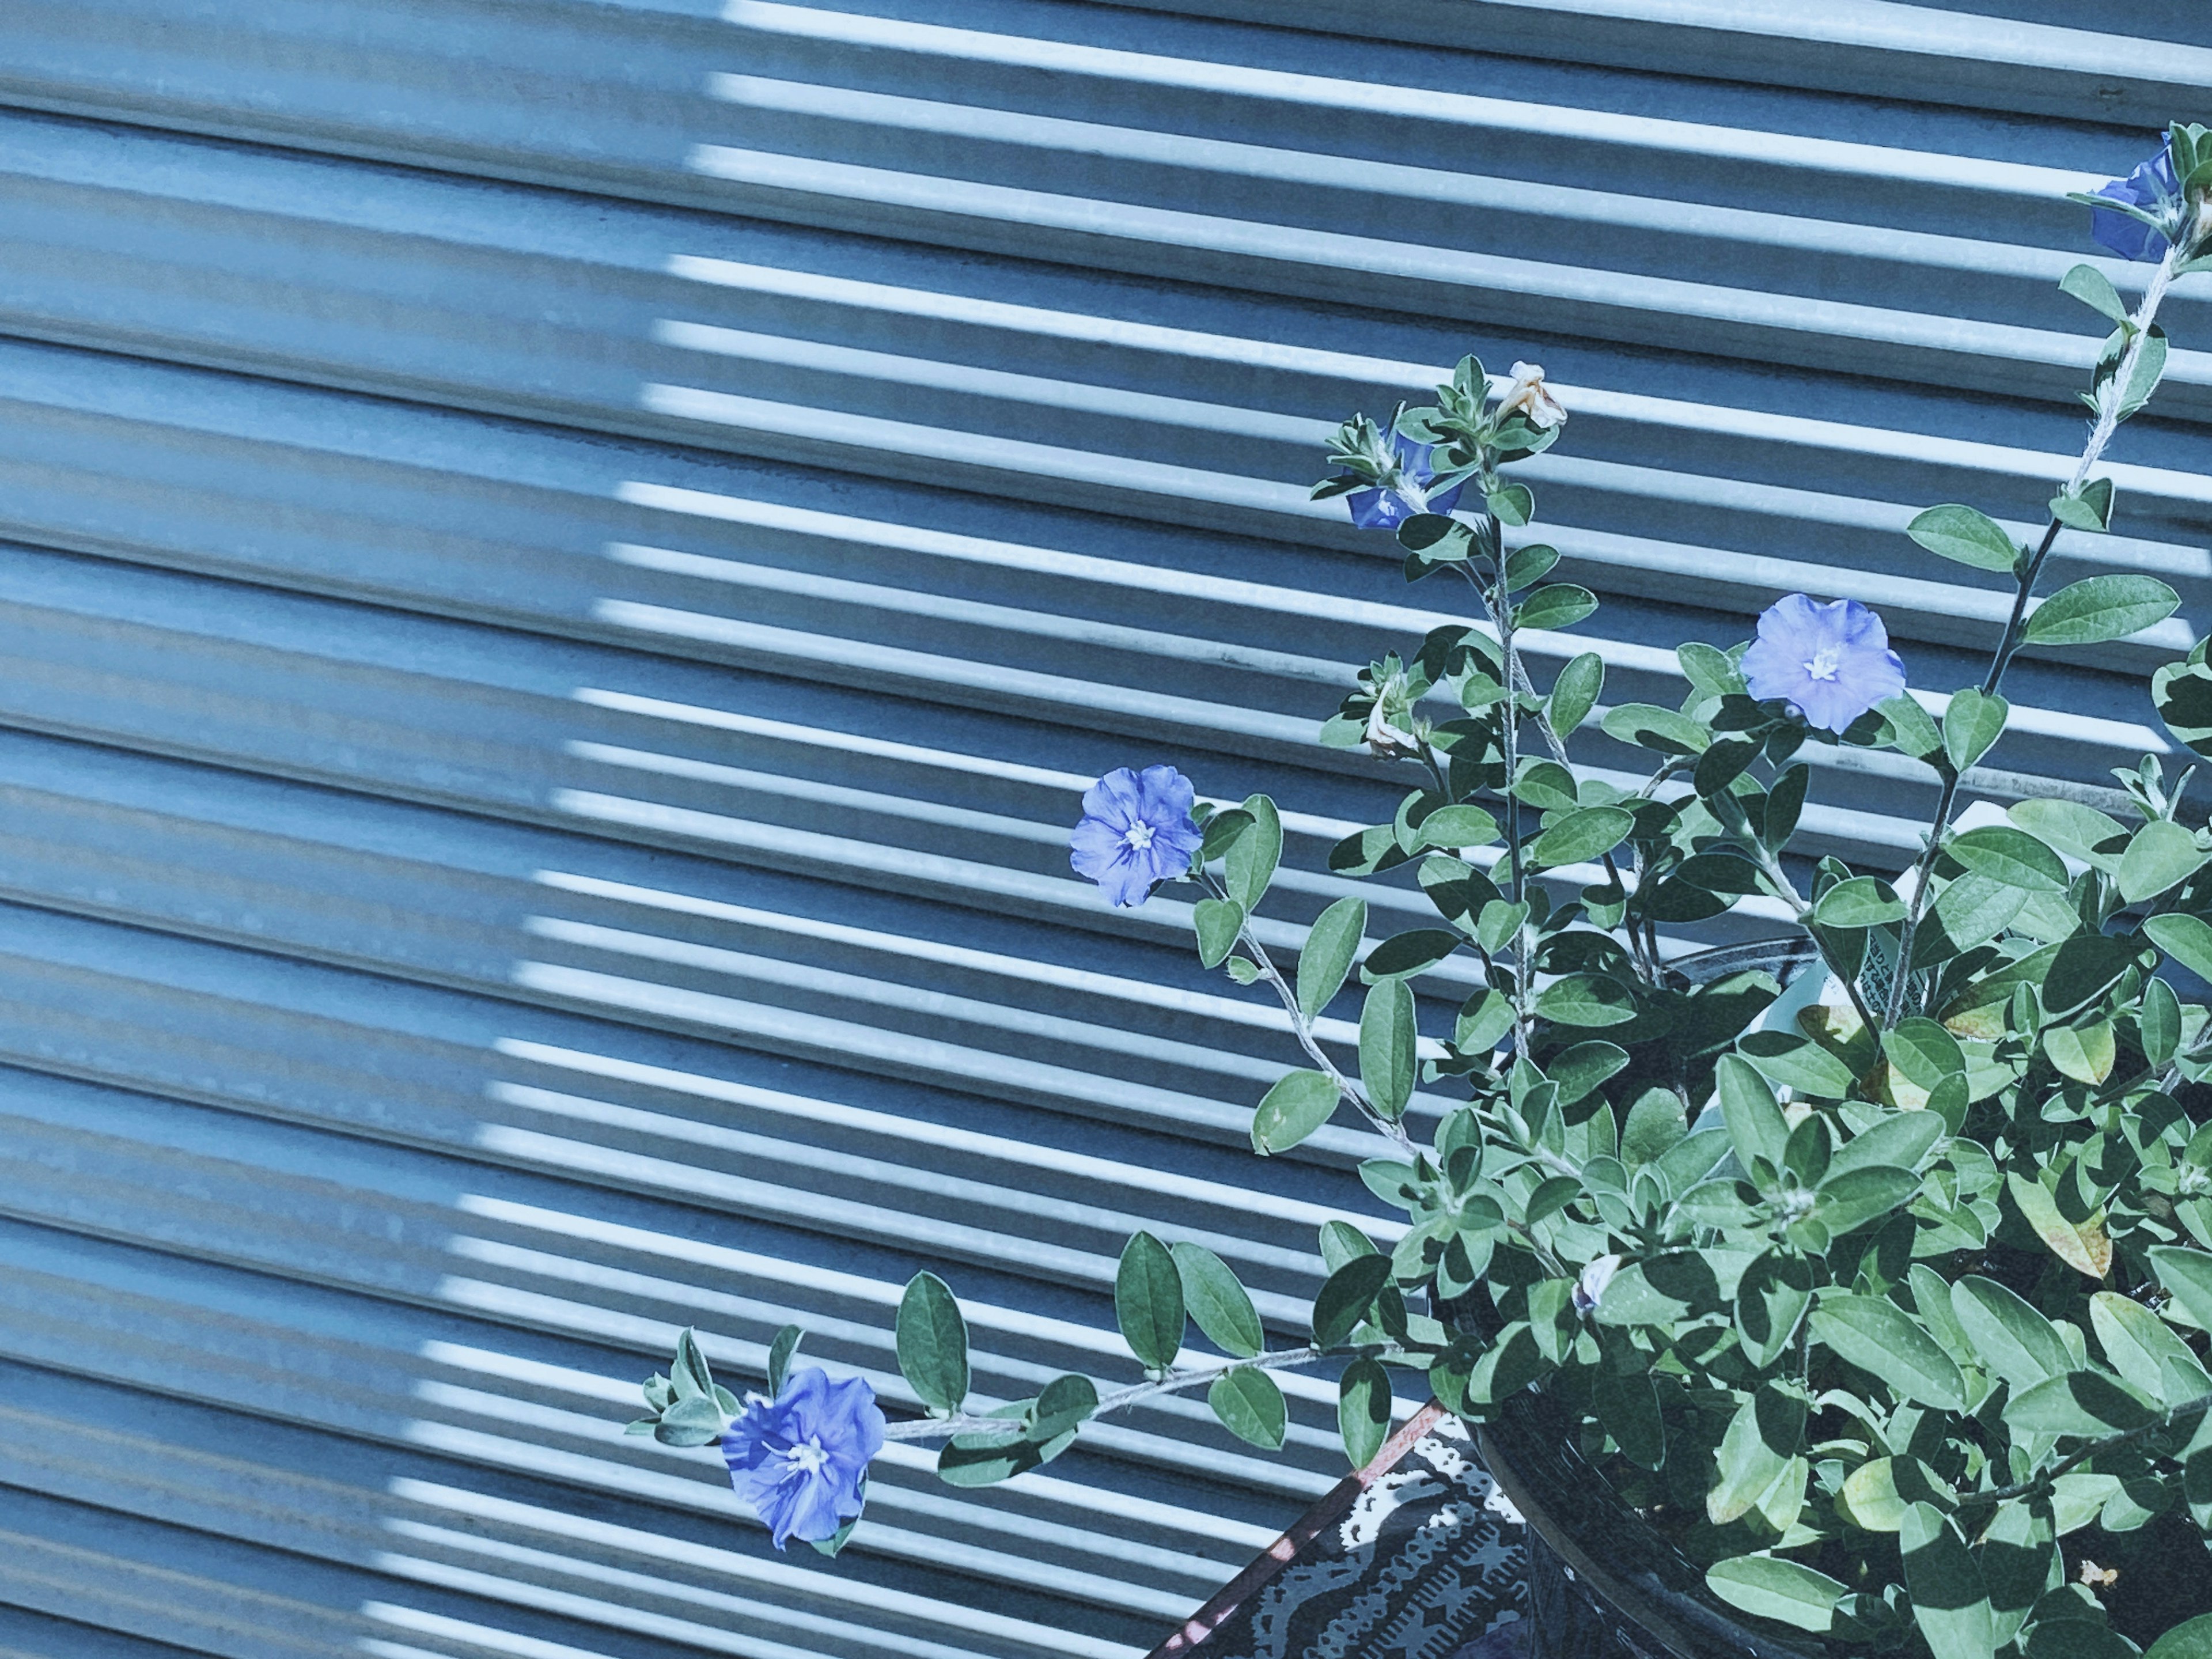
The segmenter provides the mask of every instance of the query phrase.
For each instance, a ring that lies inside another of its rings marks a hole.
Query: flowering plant
[[[1279,1156],[1349,1111],[1377,1146],[1358,1173],[1401,1224],[1325,1224],[1310,1331],[1272,1352],[1250,1296],[1211,1250],[1139,1233],[1121,1258],[1115,1305],[1144,1381],[1109,1392],[1071,1374],[1019,1402],[970,1409],[965,1324],[946,1285],[919,1273],[897,1312],[898,1364],[926,1415],[885,1425],[864,1384],[787,1370],[798,1332],[776,1339],[765,1395],[742,1404],[716,1386],[689,1334],[634,1430],[681,1445],[720,1442],[737,1480],[775,1530],[835,1550],[859,1511],[866,1461],[884,1437],[944,1439],[943,1478],[982,1485],[1048,1462],[1095,1417],[1159,1391],[1202,1388],[1228,1431],[1265,1447],[1284,1440],[1283,1367],[1329,1366],[1351,1463],[1371,1460],[1391,1423],[1395,1371],[1472,1420],[1542,1390],[1626,1506],[1653,1517],[1742,1615],[1837,1637],[1853,1651],[1991,1659],[1999,1655],[2212,1655],[2212,1603],[2132,1614],[2106,1583],[2141,1539],[2187,1539],[2180,1583],[2212,1584],[2212,1012],[2176,988],[2212,977],[2212,836],[2188,826],[2156,761],[2118,772],[2130,823],[2063,790],[1958,822],[1960,794],[2002,793],[1979,764],[2008,728],[2003,683],[2014,656],[2125,639],[2175,611],[2175,592],[2147,576],[2102,574],[2037,595],[2058,538],[2106,531],[2114,500],[2099,459],[2158,386],[2167,349],[2154,314],[2175,276],[2211,265],[2212,134],[2177,125],[2152,161],[2085,202],[2100,241],[2154,266],[2132,311],[2098,268],[2078,265],[2061,284],[2110,325],[2090,382],[2086,445],[2031,538],[1963,504],[1930,507],[1906,531],[1927,553],[2009,578],[2014,598],[1978,685],[1915,696],[1880,619],[1855,600],[1784,597],[1737,649],[1683,645],[1680,706],[1603,702],[1604,658],[1585,652],[1538,690],[1521,642],[1587,618],[1597,599],[1551,577],[1559,553],[1527,538],[1534,498],[1509,469],[1561,439],[1569,414],[1531,364],[1496,383],[1468,358],[1427,405],[1343,426],[1317,496],[1346,496],[1355,523],[1395,534],[1408,577],[1464,580],[1474,617],[1370,665],[1321,736],[1412,774],[1396,814],[1334,848],[1339,878],[1412,878],[1437,922],[1367,943],[1368,903],[1349,892],[1312,915],[1287,971],[1258,936],[1284,842],[1274,803],[1204,804],[1172,768],[1109,773],[1085,796],[1071,858],[1116,906],[1185,882],[1201,961],[1277,999],[1304,1057],[1255,1103],[1253,1148]],[[1926,769],[1937,799],[1924,848],[1907,872],[1865,872],[1795,851],[1815,755],[1892,749]],[[2159,711],[2185,744],[2212,755],[2212,663],[2203,645],[2152,682]],[[1659,932],[1711,921],[1757,895],[1795,920],[1787,939],[1670,957]],[[1578,767],[1568,740],[1590,723],[1650,773],[1632,789]],[[1219,1358],[1179,1365],[1192,1322]],[[1357,1044],[1323,1015],[1358,997]]]

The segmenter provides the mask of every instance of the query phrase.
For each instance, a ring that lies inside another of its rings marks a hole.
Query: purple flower
[[[1765,611],[1759,619],[1757,641],[1745,652],[1741,665],[1751,696],[1758,700],[1785,700],[1814,727],[1840,733],[1864,713],[1906,688],[1904,665],[1889,646],[1881,619],[1858,602],[1846,599],[1820,605],[1802,593],[1787,596]]]
[[[1389,445],[1397,461],[1394,472],[1377,486],[1351,491],[1347,499],[1353,523],[1359,527],[1392,529],[1420,513],[1449,514],[1462,495],[1464,480],[1431,497],[1425,491],[1436,475],[1431,461],[1433,447],[1407,439],[1394,430],[1389,434]]]
[[[2094,193],[2097,196],[2128,204],[2169,221],[2181,192],[2168,148],[2162,146],[2158,153],[2136,167],[2126,179],[2111,181]],[[2169,246],[2168,238],[2128,214],[2111,210],[2092,209],[2091,235],[2098,244],[2133,262],[2162,258]]]
[[[790,1372],[776,1400],[753,1395],[731,1424],[720,1443],[734,1490],[751,1504],[780,1551],[793,1535],[809,1542],[830,1540],[846,1520],[860,1514],[867,1466],[884,1444],[885,1420],[868,1382],[854,1376],[832,1383],[821,1369],[810,1367]]]
[[[1190,817],[1195,794],[1193,784],[1172,766],[1153,766],[1139,775],[1125,767],[1103,776],[1084,796],[1085,815],[1071,835],[1071,864],[1076,873],[1097,881],[1109,902],[1120,908],[1143,904],[1158,882],[1182,875],[1189,869],[1204,836]]]

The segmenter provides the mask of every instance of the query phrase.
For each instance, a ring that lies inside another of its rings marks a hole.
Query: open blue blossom
[[[2126,179],[2111,181],[2093,193],[2097,196],[2129,204],[2158,217],[2171,218],[2181,193],[2168,147],[2163,145],[2156,154],[2136,167]],[[2135,217],[2117,210],[2092,209],[2091,234],[2096,242],[2121,257],[2134,261],[2154,261],[2163,258],[2169,246],[2168,239]]]
[[[1097,881],[1109,902],[1118,907],[1134,907],[1146,902],[1156,883],[1186,873],[1204,837],[1190,816],[1195,796],[1193,784],[1172,766],[1153,766],[1139,774],[1126,767],[1106,774],[1084,794],[1085,815],[1071,835],[1071,864],[1076,873]]]
[[[792,1371],[775,1401],[751,1395],[726,1432],[720,1443],[734,1489],[751,1504],[780,1551],[792,1536],[809,1542],[830,1540],[845,1521],[860,1514],[867,1466],[884,1443],[885,1420],[868,1382],[856,1376],[832,1382],[822,1370],[811,1367]]]
[[[1352,491],[1346,496],[1353,523],[1361,528],[1395,529],[1406,520],[1423,513],[1449,514],[1462,492],[1464,479],[1432,496],[1426,492],[1436,474],[1432,462],[1433,447],[1407,439],[1394,430],[1389,435],[1389,444],[1397,463],[1394,473],[1378,486]]]
[[[1906,682],[1902,659],[1889,648],[1885,628],[1878,616],[1855,600],[1843,599],[1820,605],[1802,593],[1787,596],[1765,611],[1759,619],[1757,641],[1746,651],[1741,665],[1750,695],[1758,700],[1786,700],[1814,727],[1838,733],[1881,702],[1904,691]]]

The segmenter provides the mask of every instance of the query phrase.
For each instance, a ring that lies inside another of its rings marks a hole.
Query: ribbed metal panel
[[[1734,641],[1778,592],[1849,593],[1881,608],[1920,684],[1956,683],[2001,615],[1993,586],[1922,557],[1899,531],[1927,502],[1969,498],[2026,522],[2069,467],[2090,329],[2053,285],[2084,249],[2064,193],[2121,171],[2212,90],[2212,35],[2189,0],[2135,7],[2119,39],[2099,7],[1613,0],[844,2],[844,10],[752,0],[21,0],[0,29],[0,1655],[102,1659],[740,1655],[748,1659],[1133,1659],[1334,1478],[1328,1388],[1298,1379],[1286,1454],[1253,1455],[1188,1400],[1161,1400],[1005,1490],[956,1493],[895,1449],[847,1557],[774,1556],[702,1454],[622,1437],[631,1389],[687,1323],[735,1380],[786,1320],[897,1401],[890,1310],[918,1265],[954,1279],[977,1334],[979,1392],[1013,1398],[1060,1370],[1131,1376],[1111,1323],[1112,1259],[1133,1227],[1209,1242],[1291,1330],[1331,1213],[1389,1226],[1346,1170],[1364,1143],[1347,1129],[1263,1166],[1242,1150],[1249,1104],[1290,1056],[1279,1020],[1192,961],[1178,903],[1109,915],[1064,862],[1076,791],[1109,765],[1172,760],[1222,797],[1269,788],[1291,810],[1279,935],[1329,899],[1328,842],[1392,810],[1395,781],[1312,740],[1357,664],[1435,625],[1446,600],[1304,495],[1334,421],[1416,395],[1462,352],[1540,359],[1575,412],[1566,443],[1531,465],[1548,537],[1608,602],[1588,635],[1531,641],[1540,675],[1573,649],[1606,653],[1608,700],[1677,701],[1676,643]],[[2139,676],[2187,644],[2209,592],[2212,280],[2176,287],[2168,391],[2118,457],[2119,535],[2062,544],[2059,574],[2146,569],[2184,592],[2180,617],[2080,667],[2019,664],[2014,731],[1972,781],[2000,803],[2165,747]],[[1929,792],[1894,756],[1821,763],[1809,842],[1901,864]],[[1636,764],[1592,728],[1577,745],[1601,769]],[[1380,887],[1378,927],[1423,908]]]

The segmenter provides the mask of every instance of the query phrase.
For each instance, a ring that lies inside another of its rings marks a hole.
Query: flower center
[[[1148,848],[1154,840],[1155,831],[1151,824],[1139,821],[1128,828],[1122,838],[1123,843],[1133,850],[1141,851]]]
[[[828,1455],[820,1445],[817,1437],[810,1437],[806,1442],[792,1445],[784,1454],[787,1462],[785,1478],[813,1474],[828,1462]]]
[[[1804,671],[1810,678],[1816,681],[1832,681],[1835,679],[1839,667],[1841,653],[1836,647],[1821,647],[1812,657],[1802,664]]]

